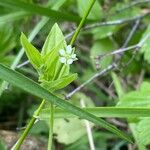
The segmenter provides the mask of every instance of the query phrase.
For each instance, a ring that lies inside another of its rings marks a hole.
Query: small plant
[[[43,46],[41,53],[31,44],[29,42],[24,34],[22,32],[21,38],[21,42],[31,63],[33,66],[37,71],[39,75],[39,83],[40,81],[42,87],[53,93],[57,90],[63,88],[69,84],[74,80],[77,78],[77,74],[71,74],[70,71],[70,66],[73,62],[73,61],[77,60],[76,55],[74,52],[75,49],[70,46],[72,45],[67,45],[63,35],[60,29],[57,24],[54,24]],[[51,149],[52,140],[53,126],[53,119],[54,121],[53,113],[54,105],[51,103],[50,123],[49,140],[48,149]],[[39,112],[45,104],[45,100],[43,100],[40,106],[41,106]]]
[[[146,150],[150,143],[150,134],[149,130],[150,118],[150,88],[149,77],[150,71],[149,67],[150,59],[150,45],[149,39],[150,35],[149,14],[150,14],[148,0],[135,2],[131,2],[131,0],[113,2],[109,1],[83,0],[72,1],[62,0],[39,1],[17,0],[4,0],[0,2],[0,87],[0,111],[3,124],[3,116],[10,121],[16,117],[15,125],[9,129],[13,130],[16,125],[19,130],[24,124],[24,112],[29,110],[23,109],[31,106],[30,113],[31,118],[17,140],[10,143],[15,143],[10,150],[18,150],[23,148],[25,139],[31,130],[30,134],[37,134],[41,137],[43,133],[48,141],[47,150],[56,149],[57,145],[64,148],[58,148],[63,150],[74,149],[88,149],[92,150],[99,149],[133,149]],[[36,110],[33,106],[31,94],[41,99],[41,103]],[[6,150],[5,140],[0,138],[0,150]],[[38,33],[37,44],[41,49],[31,44]],[[9,113],[5,115],[6,110],[11,110],[12,116],[8,117]],[[36,75],[37,82],[30,79]],[[72,26],[79,23],[74,31]],[[30,103],[25,103],[27,97]],[[80,32],[80,39],[76,40]],[[26,66],[29,63],[34,67]],[[25,72],[29,77],[23,76]],[[53,142],[53,137],[58,143]],[[25,52],[27,59],[23,57]],[[133,135],[134,141],[132,138],[129,134]],[[34,30],[30,29],[35,25]],[[23,31],[20,36],[20,29]],[[68,85],[76,80],[72,85]],[[26,95],[22,99],[22,94]],[[16,87],[8,86],[11,84]],[[38,16],[33,19],[34,15]],[[43,37],[48,34],[47,38]],[[22,92],[23,90],[29,94]],[[58,25],[61,21],[61,26]],[[28,37],[25,36],[29,33]],[[21,48],[19,49],[21,43]]]

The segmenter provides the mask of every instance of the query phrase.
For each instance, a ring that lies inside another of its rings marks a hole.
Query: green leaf
[[[141,86],[140,90],[136,91],[134,91],[130,92],[122,97],[121,98],[117,105],[119,107],[148,107],[149,109],[150,105],[150,83],[146,82],[144,82]]]
[[[14,41],[15,37],[14,33],[13,32],[13,27],[4,23],[0,24],[0,55],[4,55],[5,54],[12,49],[13,49],[16,44]]]
[[[150,143],[150,118],[145,118],[140,121],[139,122],[137,125],[137,129],[136,127],[137,131],[137,138],[139,139],[137,139],[139,143],[145,145],[149,145]]]
[[[60,78],[62,79],[58,79],[53,81],[49,81],[41,80],[41,85],[47,89],[47,90],[52,91],[53,91],[64,88],[65,87],[68,85],[77,78],[77,74],[72,74],[65,77]]]
[[[56,136],[54,137],[56,138],[58,142],[66,144],[70,144],[74,142],[80,138],[85,134],[86,134],[85,124],[83,120],[82,122],[79,118],[71,118],[67,119],[55,119],[55,123],[53,131]]]
[[[148,39],[145,41],[143,46],[142,47],[140,51],[144,56],[144,60],[148,62],[149,64],[150,62],[150,41],[149,43],[150,38],[146,38]],[[141,41],[144,37],[148,36],[148,33],[150,36],[150,25],[149,25],[143,35],[141,39]]]
[[[0,23],[5,23],[9,22],[10,24],[11,21],[15,21],[21,19],[22,19],[27,16],[32,15],[30,13],[22,11],[16,11],[18,12],[13,12],[6,14],[0,16]]]
[[[71,66],[62,64],[59,60],[59,50],[61,49],[65,49],[67,45],[64,37],[62,32],[57,23],[55,23],[52,28],[43,46],[41,54],[44,61],[44,66],[45,70],[43,71],[43,75],[41,76],[39,81],[45,80],[46,82],[49,81],[53,81],[58,79],[64,76],[68,76],[70,67]]]
[[[6,146],[1,138],[0,139],[0,150],[7,150]]]
[[[98,117],[109,118],[115,117],[116,118],[126,118],[135,117],[133,118],[140,117],[150,117],[150,108],[135,107],[137,108],[132,107],[128,108],[130,107],[91,107],[87,108],[84,108],[82,109]],[[55,117],[58,118],[72,118],[76,117],[75,115],[71,114],[72,113],[66,111],[59,108],[57,108],[53,111],[55,112]],[[41,111],[39,116],[33,116],[41,120],[45,120],[49,119],[50,115],[50,108],[46,108]]]
[[[49,17],[56,20],[64,20],[62,21],[66,20],[68,21],[77,22],[77,24],[80,20],[80,18],[79,17],[74,15],[70,15],[70,14],[57,11],[47,8],[43,7],[33,4],[32,4],[18,0],[13,1],[11,0],[1,0],[0,2],[0,6],[1,5],[5,7],[11,8],[19,10],[23,10],[29,13],[36,14]]]
[[[66,45],[65,39],[62,32],[57,23],[55,23],[51,29],[51,30],[48,35],[42,49],[41,54],[44,55],[48,54],[53,51],[53,50],[57,48],[58,49],[62,49],[67,46]]]
[[[35,69],[39,70],[39,68],[40,68],[42,63],[42,59],[40,54],[38,50],[31,44],[30,43],[24,34],[22,32],[21,37],[21,41],[22,45],[24,48],[29,60],[34,67]]]
[[[88,16],[88,18],[92,19],[96,19],[94,20],[98,19],[99,20],[102,16],[102,12],[103,14],[102,9],[102,8],[97,0],[96,2],[95,0],[95,2]],[[87,6],[89,5],[90,1],[91,0],[77,0],[78,8],[78,12],[81,17],[83,17],[86,10],[87,10]]]
[[[14,85],[23,90],[48,101],[71,113],[78,116],[83,119],[86,119],[94,123],[95,124],[99,125],[104,128],[114,133],[120,137],[130,142],[132,142],[132,141],[131,137],[126,134],[118,129],[114,126],[107,122],[85,111],[78,107],[73,105],[68,102],[57,97],[51,93],[32,80],[19,73],[8,68],[1,64],[0,65],[0,79],[4,80]]]
[[[114,85],[117,93],[118,97],[121,99],[124,94],[123,89],[122,85],[121,87],[121,82],[119,81],[119,77],[117,77],[117,75],[113,72],[112,71],[112,76]]]
[[[150,83],[148,82],[143,82],[140,89],[141,90],[129,92],[128,94],[124,95],[123,99],[122,97],[118,104],[117,107],[133,107],[131,108],[141,107],[150,109]],[[133,117],[129,119],[129,123],[134,136],[138,145],[139,149],[142,147],[142,149],[146,149],[145,146],[149,144],[150,144],[150,135],[149,133],[150,129],[149,125],[150,121],[150,115],[148,118],[144,118],[140,117],[135,119],[132,119],[134,116]]]
[[[54,133],[55,137],[60,143],[69,144],[74,142],[80,138],[85,134],[86,134],[85,121],[86,120],[82,120],[79,118],[75,117],[71,118],[67,118],[64,116],[61,118],[55,118],[54,129]],[[84,105],[85,103],[86,107],[94,106],[93,101],[88,97],[82,93],[76,93],[72,98],[70,102],[75,105],[78,106],[82,105],[80,103],[81,98],[83,101],[84,99]],[[49,123],[48,119],[44,119],[45,117],[43,119],[48,123]],[[90,124],[92,128],[93,125],[94,124]],[[49,111],[49,115],[50,117],[50,113]],[[50,107],[48,106],[47,106],[48,108]],[[74,132],[75,131],[77,132]],[[73,135],[75,136],[72,136]]]
[[[114,49],[114,46],[112,42],[108,39],[104,39],[100,40],[97,40],[92,47],[90,53],[92,60],[94,68],[96,66],[95,63],[96,63],[94,58],[98,55],[106,54],[107,53],[113,50],[111,49]],[[112,61],[112,56],[106,56],[106,57],[101,59],[99,62],[100,68],[103,69],[107,67]]]

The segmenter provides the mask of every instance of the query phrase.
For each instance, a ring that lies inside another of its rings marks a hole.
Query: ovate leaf
[[[143,82],[141,86],[140,90],[136,91],[129,92],[129,93],[123,96],[123,98],[121,98],[117,106],[120,107],[129,107],[127,108],[133,107],[150,108],[150,83],[148,82]],[[134,119],[130,118],[129,121],[130,126],[137,143],[139,149],[146,149],[146,145],[150,144],[150,125],[149,127],[150,121],[150,116],[146,118],[142,118],[142,117]]]
[[[62,32],[57,23],[55,23],[52,28],[48,36],[47,37],[42,49],[42,53],[41,51],[42,55],[43,55],[47,54],[52,51],[52,50],[57,48],[58,49],[63,49],[66,45],[66,43]]]
[[[42,60],[40,59],[42,59],[40,54],[38,50],[31,44],[30,43],[24,34],[22,32],[21,37],[21,41],[22,45],[24,48],[29,60],[34,67],[35,69],[39,69],[42,63]]]
[[[150,83],[146,82],[144,82],[141,86],[140,90],[136,91],[129,92],[129,93],[120,98],[120,100],[117,105],[117,106],[122,107],[150,107]]]

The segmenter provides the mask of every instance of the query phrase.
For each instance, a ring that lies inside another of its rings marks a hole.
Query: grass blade
[[[92,108],[88,107],[90,108],[84,108],[82,109],[98,117],[102,117],[106,118],[105,117],[109,118],[113,117],[120,118],[128,118],[133,117],[131,118],[142,117],[150,117],[150,108],[129,108],[125,107],[121,108],[115,107],[90,107]],[[61,109],[57,108],[55,110],[55,117],[58,118],[71,118],[76,116],[72,114],[71,113]],[[39,116],[35,116],[35,117],[43,120],[43,119],[47,119],[49,118],[50,110],[51,109],[47,108],[42,110]]]
[[[57,97],[49,92],[38,84],[32,80],[17,72],[12,70],[5,66],[1,64],[0,65],[0,79],[4,80],[21,89],[25,91],[43,99],[45,99],[50,102],[71,113],[78,116],[83,119],[86,119],[94,123],[95,124],[99,125],[109,131],[130,142],[132,142],[132,140],[130,136],[118,129],[114,126],[103,120],[85,111],[80,108],[73,105],[68,102]]]
[[[54,10],[44,7],[42,7],[38,5],[28,3],[17,0],[14,1],[10,0],[1,0],[0,3],[0,5],[11,8],[19,9],[20,11],[20,9],[25,11],[28,12],[33,13],[31,14],[36,14],[49,17],[54,18],[56,20],[65,20],[73,22],[80,23],[78,22],[82,19],[80,17],[68,14],[69,13],[65,13]]]
[[[30,15],[30,13],[22,11],[19,11],[15,12],[7,14],[0,16],[0,23],[4,23],[13,21],[21,19],[29,15]]]

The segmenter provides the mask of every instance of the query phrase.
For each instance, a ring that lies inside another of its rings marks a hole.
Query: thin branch
[[[135,6],[137,5],[146,4],[144,3],[149,3],[150,1],[150,0],[144,0],[140,1],[135,1],[128,5],[122,8],[117,10],[117,12],[120,12]]]
[[[18,69],[28,64],[29,64],[29,60],[26,61],[18,65],[17,66],[16,68]]]
[[[100,81],[96,80],[95,79],[94,83],[107,93],[110,97],[115,98],[116,98],[116,95],[112,92],[114,91],[108,90],[110,89],[104,86],[106,85],[103,85]]]
[[[69,93],[64,97],[67,99],[68,99],[73,95],[80,90],[85,86],[95,79],[102,76],[111,70],[114,70],[112,69],[116,68],[116,64],[114,63],[110,65],[105,69],[97,73],[92,76],[85,82]]]
[[[98,77],[100,77],[111,70],[115,69],[119,66],[115,63],[113,63],[110,65],[105,69],[97,73],[90,77],[87,81],[83,83],[75,89],[66,95],[65,98],[67,99],[71,98],[71,96],[75,94],[75,93],[79,91],[88,84],[92,81]],[[126,48],[122,48],[107,54],[105,55],[112,55],[124,52],[132,49],[136,49],[137,52],[141,47],[142,47],[144,43],[150,36],[150,34],[148,34],[137,44]]]
[[[120,48],[109,53],[101,54],[96,56],[97,59],[101,59],[103,57],[111,55],[114,55],[125,52],[126,51],[127,51],[138,48],[140,46],[137,44],[124,48]]]
[[[83,28],[83,30],[85,30],[97,27],[104,26],[118,25],[126,23],[135,21],[141,19],[150,14],[150,12],[146,13],[142,15],[136,16],[131,18],[116,20],[114,21],[100,22],[88,25]]]
[[[141,18],[140,18],[136,20],[135,24],[132,29],[127,38],[125,41],[125,42],[122,47],[126,47],[132,38],[138,27],[140,23]]]
[[[111,21],[99,22],[92,24],[84,26],[81,30],[82,31],[88,30],[94,28],[103,26],[107,26],[118,25],[131,22],[141,19],[149,15],[150,15],[150,12],[146,12],[148,13],[145,13],[141,15],[136,16],[131,18],[123,19]],[[70,38],[74,33],[76,31],[73,31],[71,32],[65,36],[66,39]]]
[[[134,17],[133,18],[123,19],[112,21],[102,22],[96,23],[89,25],[86,26],[81,29],[81,31],[87,30],[93,28],[103,26],[105,26],[118,25],[130,22],[137,20],[140,20],[146,16],[150,14],[149,12],[147,13],[145,13],[145,14]],[[26,61],[22,63],[17,66],[17,68],[20,68],[28,64],[29,62],[30,61]],[[74,34],[75,30],[71,32],[65,36],[65,39],[68,39],[69,38]]]

